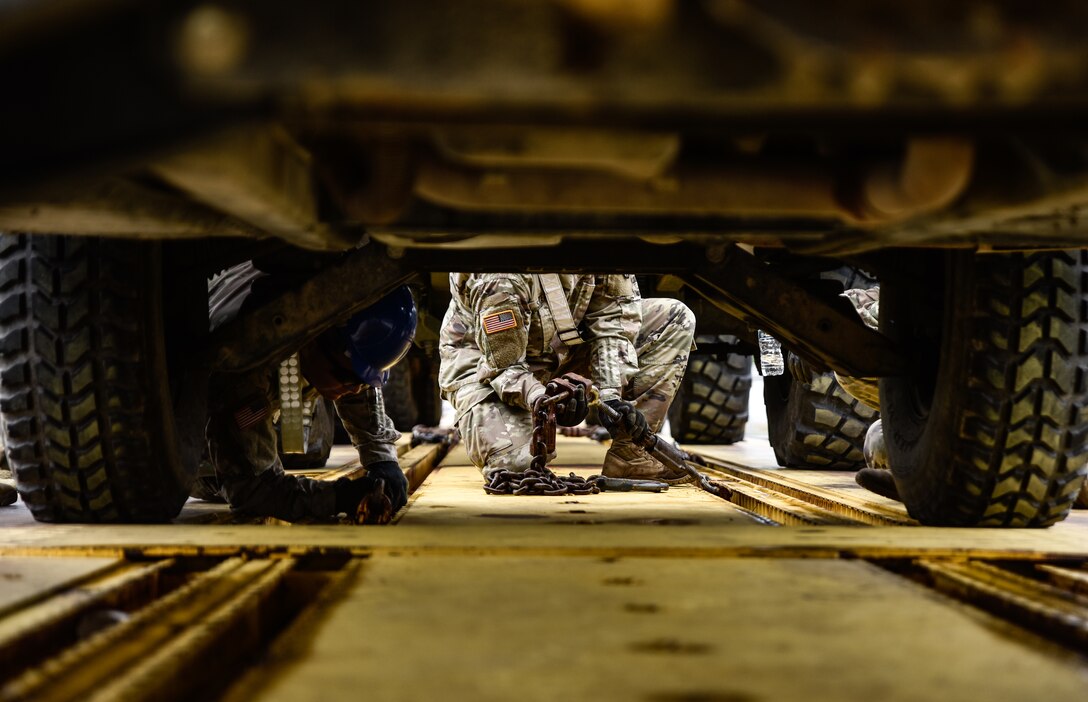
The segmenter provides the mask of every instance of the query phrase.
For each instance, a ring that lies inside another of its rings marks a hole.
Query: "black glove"
[[[577,386],[571,397],[562,403],[562,411],[557,411],[556,418],[556,423],[561,426],[573,427],[579,424],[586,419],[588,411],[588,404],[586,400],[584,387]]]
[[[388,524],[395,514],[392,504],[384,489],[385,481],[379,478],[367,476],[359,479],[341,478],[334,483],[335,505],[336,512],[347,514],[350,519],[360,524]]]
[[[395,461],[381,461],[367,466],[367,478],[384,480],[384,490],[386,495],[391,501],[394,512],[403,507],[407,502],[407,496],[409,484],[399,464]]]
[[[613,439],[621,439],[626,438],[637,444],[642,442],[651,432],[644,416],[631,403],[618,399],[605,401],[605,404],[621,415],[614,422],[603,412],[598,413],[602,424],[609,432]]]

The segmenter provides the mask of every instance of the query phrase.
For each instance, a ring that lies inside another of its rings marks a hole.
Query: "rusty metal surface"
[[[196,228],[210,236],[251,229],[314,248],[347,248],[353,223],[396,225],[400,242],[485,230],[500,236],[597,236],[617,231],[658,236],[712,236],[837,247],[841,251],[888,245],[1026,245],[1083,240],[1084,173],[1082,125],[1088,110],[1088,51],[1075,30],[1088,20],[1083,3],[1063,0],[1038,7],[1010,0],[982,4],[838,0],[817,13],[805,2],[613,2],[466,0],[450,8],[419,0],[394,3],[317,0],[301,10],[284,3],[238,0],[222,5],[172,0],[161,2],[10,2],[0,9],[0,81],[21,106],[0,116],[0,179],[6,192],[55,194],[88,176],[121,175],[165,198],[170,187],[230,215],[217,228],[215,212],[179,222],[163,215],[135,220],[119,206],[95,222],[64,206],[31,217],[36,196],[15,197],[16,212],[45,228],[66,223],[102,232],[113,221],[133,236],[141,220],[156,225],[163,236]],[[478,219],[472,213],[512,211],[523,217]],[[573,220],[540,218],[556,212],[589,214]],[[640,216],[619,223],[608,215],[627,212]]]
[[[835,511],[822,508],[800,499],[768,489],[758,484],[726,479],[726,484],[730,487],[732,494],[729,501],[755,515],[764,518],[770,524],[782,526],[841,525],[853,523]]]
[[[56,593],[44,593],[41,600],[24,603],[17,609],[3,612],[0,621],[0,660],[4,661],[6,670],[10,671],[29,666],[35,661],[55,654],[79,627],[81,621],[99,611],[126,610],[139,606],[151,600],[160,587],[163,572],[176,564],[172,558],[146,562],[120,562],[107,572],[90,579],[70,582]],[[46,564],[26,564],[26,569],[45,569]]]
[[[903,374],[908,362],[890,339],[864,325],[853,310],[813,294],[801,286],[779,275],[754,256],[734,246],[727,248],[719,265],[680,275],[690,289],[721,309],[773,335],[800,355],[848,376],[859,377],[878,377]]]
[[[391,4],[322,0],[305,13],[285,12],[258,2],[239,3],[236,16],[251,38],[241,59],[216,71],[188,71],[195,88],[221,92],[265,84],[274,78],[283,86],[306,85],[308,106],[348,109],[369,103],[381,108],[375,116],[433,114],[435,110],[464,116],[485,114],[488,109],[549,105],[548,115],[573,117],[603,113],[626,105],[645,117],[670,109],[719,117],[769,116],[791,111],[812,116],[834,109],[847,114],[924,106],[955,114],[969,109],[1006,110],[1031,102],[1081,106],[1086,82],[1085,49],[1072,28],[1088,20],[1082,5],[1064,1],[1043,10],[1008,1],[983,6],[881,1],[838,0],[817,12],[804,3],[665,2],[650,21],[631,24],[608,12],[586,12],[583,8],[646,4],[537,1],[513,5],[495,0],[470,0],[452,8],[438,8],[421,0]],[[395,49],[384,42],[357,42],[350,28],[367,26],[376,37],[395,37]],[[300,43],[323,39],[306,61],[280,47]],[[439,74],[431,69],[437,60],[445,67]],[[630,82],[609,82],[626,74]]]
[[[831,490],[770,471],[748,468],[713,458],[707,458],[707,472],[721,476],[728,484],[759,488],[760,494],[768,494],[779,500],[784,498],[793,502],[802,513],[812,509],[834,515],[834,522],[876,526],[913,525],[918,522],[908,517],[904,508],[890,508],[874,502],[848,495],[840,491]],[[745,507],[763,515],[763,508],[757,499]],[[764,514],[773,518],[772,514]]]
[[[343,250],[353,247],[358,237],[323,222],[319,210],[320,193],[315,182],[311,155],[282,128],[265,124],[251,125],[216,136],[182,152],[160,160],[150,167],[157,175],[198,202],[248,223],[256,230],[275,236],[302,248],[321,250]]]
[[[10,194],[0,195],[0,228],[6,231],[122,236],[144,239],[191,239],[210,235],[257,238],[264,235],[261,229],[202,204],[193,202],[181,195],[120,178],[91,178],[77,186],[69,184],[41,196],[22,198]]]
[[[419,273],[387,255],[383,246],[365,245],[328,266],[319,274],[222,326],[209,337],[207,344],[208,363],[220,371],[240,371],[279,361],[335,323],[346,321],[352,314],[370,305]]]

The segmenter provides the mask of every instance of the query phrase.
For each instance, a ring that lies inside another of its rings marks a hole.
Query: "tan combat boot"
[[[887,447],[884,439],[881,419],[871,425],[866,434],[863,451],[865,459],[867,465],[855,473],[855,482],[869,491],[893,500],[901,501],[888,460]]]
[[[606,477],[642,480],[654,480],[674,484],[683,483],[692,479],[687,473],[672,471],[641,449],[627,441],[615,441],[607,451],[601,474]]]

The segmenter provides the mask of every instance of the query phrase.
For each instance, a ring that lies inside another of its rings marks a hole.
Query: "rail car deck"
[[[700,447],[713,473],[734,487],[733,504],[684,485],[662,494],[623,493],[554,497],[487,496],[462,450],[423,446],[401,453],[415,492],[394,526],[359,528],[331,524],[277,525],[237,523],[223,506],[191,502],[176,525],[103,527],[35,524],[20,510],[0,510],[0,699],[191,699],[222,695],[229,699],[630,699],[654,701],[1004,699],[1081,699],[1088,691],[1088,515],[1082,512],[1050,530],[967,530],[918,528],[898,504],[864,492],[844,473],[774,470],[773,457],[759,440],[728,447]],[[603,459],[604,447],[586,439],[559,439],[557,469],[593,472]],[[323,476],[333,478],[359,470],[344,451]]]

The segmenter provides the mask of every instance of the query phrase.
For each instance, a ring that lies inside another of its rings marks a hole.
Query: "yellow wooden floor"
[[[777,527],[688,485],[661,494],[621,493],[552,498],[485,495],[480,477],[457,448],[427,478],[396,525],[385,527],[247,525],[210,521],[223,508],[191,503],[178,525],[103,527],[32,524],[10,517],[0,547],[0,578],[47,563],[35,578],[5,589],[0,579],[0,615],[138,551],[145,558],[217,557],[284,558],[317,551],[344,554],[354,565],[341,586],[263,653],[259,664],[234,680],[227,697],[232,700],[616,700],[738,702],[765,700],[1088,700],[1088,658],[891,572],[880,564],[893,560],[955,563],[987,558],[1088,562],[1088,527],[1081,515],[1050,530],[980,530],[853,526]],[[606,447],[584,439],[559,439],[555,470],[597,471]],[[848,473],[776,472],[891,509],[902,507],[854,488]],[[762,444],[747,443],[707,451],[719,459],[770,470]]]
[[[798,535],[805,530],[759,526],[755,518],[692,487],[679,487],[662,494],[606,494],[569,498],[492,496],[482,493],[478,474],[456,450],[428,480],[394,532],[472,536],[460,551],[420,549],[374,553],[345,599],[333,608],[301,658],[293,652],[266,665],[246,681],[245,693],[261,700],[356,699],[365,693],[375,699],[739,701],[756,700],[974,700],[1083,699],[1088,693],[1086,661],[1049,644],[1011,634],[1009,626],[864,561],[840,559],[815,550],[791,559],[786,548],[758,553],[763,539]],[[560,440],[554,469],[596,470],[605,448],[586,440]],[[948,544],[958,540],[948,529],[840,527],[813,531],[833,540],[866,533],[892,542],[895,534],[925,533]],[[751,536],[753,551],[711,552],[706,537]]]

